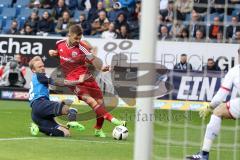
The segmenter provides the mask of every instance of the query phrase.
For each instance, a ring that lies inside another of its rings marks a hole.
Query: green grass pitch
[[[72,135],[70,138],[58,138],[48,137],[42,134],[41,134],[36,137],[32,137],[29,132],[29,126],[31,122],[30,115],[30,108],[27,102],[11,101],[0,101],[0,160],[50,160],[54,159],[59,160],[80,160],[78,159],[91,160],[97,159],[100,160],[129,160],[133,159],[134,121],[135,110],[130,108],[118,108],[113,111],[114,116],[127,120],[128,122],[129,138],[125,141],[116,141],[110,136],[114,126],[106,121],[104,127],[104,131],[107,133],[108,137],[103,139],[92,136],[94,131],[93,126],[96,120],[93,120],[82,122],[87,128],[84,132],[71,131]],[[167,153],[171,156],[170,160],[179,159],[179,160],[183,159],[185,153],[189,154],[194,153],[199,150],[201,143],[201,120],[195,112],[188,112],[188,117],[181,111],[172,111],[169,115],[168,111],[162,110],[156,110],[155,113],[156,122],[154,125],[154,130],[153,159],[159,159],[166,160],[166,158],[157,158],[160,157],[166,157]],[[233,160],[233,148],[228,146],[218,146],[214,145],[211,155],[211,160],[216,160],[218,156],[222,160]],[[240,159],[240,135],[235,140],[234,138],[235,131],[227,131],[223,130],[218,141],[231,145],[236,140],[238,144],[236,148],[237,155],[236,159]],[[189,129],[186,136],[184,137],[184,129],[180,126],[188,120],[188,125],[193,125],[197,127],[194,129]],[[173,141],[182,142],[182,144],[176,143],[172,143],[168,146],[161,140],[166,140],[169,136]],[[236,121],[227,120],[223,122],[223,126],[235,126]],[[184,138],[192,142],[200,145],[183,144]],[[169,121],[170,116],[173,127],[168,127]],[[217,155],[217,147],[221,150],[220,155]],[[81,111],[89,108],[85,106],[80,108]],[[238,134],[240,133],[239,124],[238,126]],[[205,122],[205,125],[208,121],[208,118]],[[171,129],[171,134],[168,133]],[[183,146],[186,146],[184,151]]]

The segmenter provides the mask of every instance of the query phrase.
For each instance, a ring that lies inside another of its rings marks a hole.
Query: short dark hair
[[[214,63],[214,59],[212,58],[208,58],[208,61],[213,61]]]
[[[188,29],[184,27],[182,30],[182,32],[186,32],[188,37],[189,33],[189,30]]]
[[[73,25],[69,27],[69,34],[75,34],[79,36],[83,34],[83,33],[82,29],[80,25]]]
[[[123,18],[126,18],[125,14],[121,12],[117,15],[117,18],[122,15],[125,17]]]
[[[11,24],[16,23],[18,24],[18,21],[15,19],[13,19],[11,23]]]
[[[32,27],[29,23],[25,23],[27,24],[23,27],[25,28],[28,27],[32,28]]]
[[[238,20],[239,19],[238,16],[234,16],[236,15],[232,16],[232,18],[236,18]]]
[[[82,16],[85,18],[86,18],[86,14],[82,13],[79,15]]]
[[[68,13],[69,17],[70,16],[70,12],[67,10],[66,10],[62,12],[62,17],[64,13]]]
[[[184,53],[182,54],[180,55],[182,56],[188,56]]]

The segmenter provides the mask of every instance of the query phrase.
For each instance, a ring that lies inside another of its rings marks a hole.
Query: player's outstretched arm
[[[111,70],[111,67],[108,65],[103,65],[103,63],[101,59],[94,55],[93,54],[93,59],[91,61],[94,67],[98,70],[103,72],[107,72]]]
[[[96,56],[92,54],[92,57],[90,61],[91,61],[93,65],[97,70],[101,70],[103,66],[103,63],[101,59]]]
[[[211,102],[209,103],[205,103],[205,106],[201,109],[199,111],[199,115],[201,118],[205,118],[206,117],[211,113],[212,113],[214,109],[218,106],[224,101],[225,101],[227,96],[228,96],[229,92],[229,91],[224,88],[221,87],[213,98]]]
[[[97,48],[92,46],[88,41],[84,40],[82,42],[86,47],[87,49],[83,50],[86,52],[84,52],[86,56],[86,57],[97,70],[104,72],[110,71],[111,69],[109,65],[105,65],[107,66],[103,65],[103,64],[102,60],[96,56],[97,54]],[[87,52],[85,51],[87,50]]]
[[[199,112],[200,117],[204,118],[208,116],[209,114],[213,112],[214,109],[218,106],[224,101],[225,101],[230,91],[230,87],[231,88],[233,84],[233,80],[232,75],[233,75],[232,71],[229,71],[226,75],[221,85],[221,86],[218,91],[209,104],[207,102],[204,108],[203,106],[202,110],[201,108]]]
[[[58,51],[56,50],[49,50],[49,55],[52,56],[58,56]]]

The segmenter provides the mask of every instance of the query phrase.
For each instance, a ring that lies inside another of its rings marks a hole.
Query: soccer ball
[[[113,131],[112,134],[113,138],[117,140],[126,140],[128,136],[128,129],[126,127],[122,126],[116,126]]]

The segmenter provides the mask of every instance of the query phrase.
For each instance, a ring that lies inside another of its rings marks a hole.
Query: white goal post
[[[142,0],[141,25],[140,23],[140,52],[139,63],[154,63],[155,61],[156,42],[157,32],[157,17],[159,2],[159,0]],[[134,153],[134,160],[150,160],[152,156],[152,151],[153,129],[153,122],[150,120],[145,121],[140,117],[139,119],[135,118],[135,130]],[[142,114],[149,115],[153,115],[153,97],[149,97],[145,98],[137,97],[141,105],[136,107],[136,115],[140,109]],[[144,87],[144,90],[153,90],[153,82],[155,76],[153,70],[155,69],[151,67],[150,72],[152,75],[148,76],[147,84],[152,84]],[[139,77],[138,82],[139,85],[138,90],[143,89],[143,85],[141,88],[142,81]],[[144,72],[138,71],[138,77]],[[141,66],[137,69],[141,70]]]

